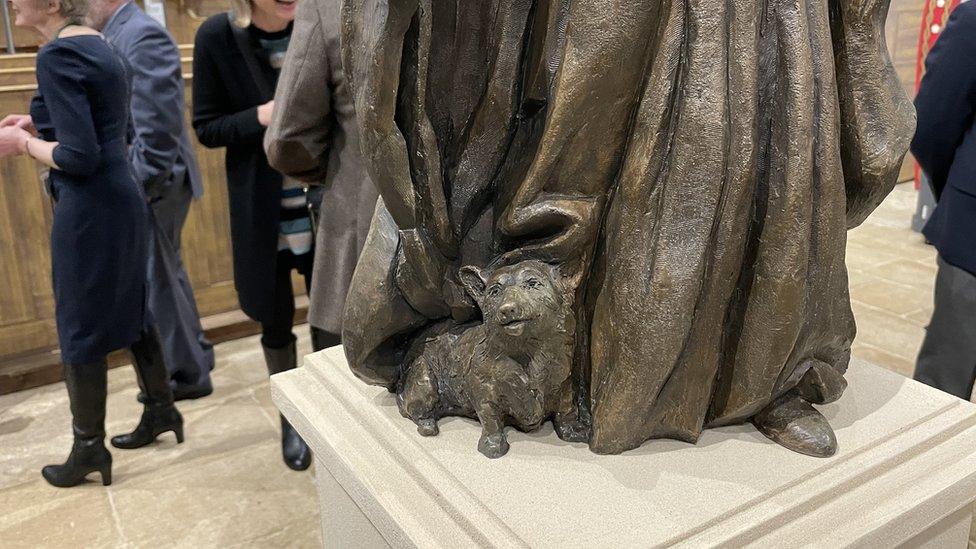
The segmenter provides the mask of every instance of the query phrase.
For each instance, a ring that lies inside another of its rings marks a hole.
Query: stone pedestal
[[[273,400],[315,451],[324,538],[327,547],[569,547],[736,546],[793,547],[811,545],[826,547],[966,547],[976,492],[976,406],[861,361],[853,361],[848,376],[850,387],[839,403],[820,408],[836,430],[841,452],[831,459],[810,458],[781,449],[747,425],[706,431],[697,445],[659,439],[620,456],[596,456],[583,445],[561,442],[548,427],[534,434],[511,433],[509,455],[489,461],[475,450],[480,430],[473,420],[455,419],[441,421],[441,435],[425,439],[398,412],[392,394],[354,379],[339,348],[307,356],[304,367],[272,377]]]

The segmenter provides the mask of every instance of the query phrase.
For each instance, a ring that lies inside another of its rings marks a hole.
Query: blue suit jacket
[[[184,88],[179,50],[167,31],[133,3],[129,1],[110,19],[103,31],[107,39],[125,58],[129,66],[132,84],[130,146],[130,160],[136,180],[141,183],[150,198],[160,195],[166,186],[188,181],[196,198],[203,194],[203,183],[196,160],[191,139],[184,123]]]
[[[930,179],[938,204],[923,232],[928,240],[936,246],[944,260],[951,264],[976,274],[976,126],[973,121],[976,110],[976,0],[961,5],[954,10],[942,34],[927,57],[925,74],[915,103],[918,115],[918,127],[911,149]]]

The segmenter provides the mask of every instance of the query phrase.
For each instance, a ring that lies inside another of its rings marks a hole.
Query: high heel
[[[140,387],[146,398],[142,415],[139,424],[132,432],[114,437],[110,441],[114,447],[122,449],[134,449],[143,447],[152,443],[161,435],[172,431],[176,436],[178,444],[183,442],[183,418],[175,406],[166,371],[159,337],[155,329],[151,328],[143,333],[143,337],[130,348]]]
[[[111,473],[112,459],[111,455],[104,445],[103,438],[93,439],[76,439],[70,454],[64,464],[45,466],[42,470],[42,475],[49,484],[56,487],[66,488],[75,486],[85,482],[87,475],[94,472],[99,472],[102,477],[103,485],[111,485]]]
[[[101,468],[99,472],[102,478],[102,482],[103,486],[108,486],[112,484],[112,472],[110,464],[109,466]]]
[[[161,435],[172,431],[176,435],[177,443],[182,443],[184,438],[183,433],[183,418],[173,404],[166,405],[146,404],[139,423],[132,432],[112,437],[111,442],[112,446],[121,449],[137,449],[153,443]]]
[[[72,416],[72,424],[74,439],[71,450],[65,462],[59,465],[48,465],[42,469],[42,476],[51,485],[62,488],[75,486],[84,482],[88,474],[95,472],[101,473],[103,485],[111,484],[112,455],[104,445],[104,427],[106,392],[106,363],[102,361],[95,364],[64,364],[65,383],[67,388]]]

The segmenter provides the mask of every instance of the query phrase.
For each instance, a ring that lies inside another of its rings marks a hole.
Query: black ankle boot
[[[293,470],[298,471],[302,471],[308,469],[311,463],[311,453],[310,449],[302,438],[298,433],[290,424],[284,416],[281,416],[282,440],[282,451],[283,459],[287,466]]]
[[[64,488],[75,486],[84,482],[88,473],[99,472],[104,486],[110,485],[112,481],[111,471],[112,467],[112,456],[104,444],[104,437],[99,438],[76,438],[66,462],[61,465],[47,465],[42,470],[42,475],[51,485]]]
[[[139,424],[132,432],[112,437],[111,442],[112,446],[121,449],[137,449],[153,443],[159,435],[169,432],[174,432],[178,444],[182,443],[184,438],[182,417],[173,404],[163,405],[153,403],[145,405]]]
[[[140,421],[135,430],[130,433],[112,437],[111,444],[119,449],[136,449],[153,443],[160,434],[172,432],[176,435],[177,443],[183,443],[183,419],[173,403],[173,396],[169,383],[158,335],[154,328],[145,332],[142,338],[130,348],[140,387],[146,400]]]
[[[42,469],[42,476],[52,485],[58,487],[71,487],[84,482],[87,474],[99,471],[103,485],[111,485],[112,456],[104,444],[104,426],[107,383],[106,378],[106,363],[102,361],[97,363],[76,365],[64,364],[65,381],[68,391],[71,411],[74,440],[70,454],[64,464],[47,466]]]
[[[283,460],[289,468],[298,471],[306,470],[311,465],[311,452],[306,443],[282,415],[281,419],[282,431],[282,448]],[[268,370],[271,375],[296,368],[296,347],[294,341],[290,345],[277,349],[264,346],[264,353]]]

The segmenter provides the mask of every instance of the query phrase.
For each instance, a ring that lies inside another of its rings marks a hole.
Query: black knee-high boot
[[[160,340],[154,327],[144,332],[141,338],[130,349],[139,384],[145,398],[144,409],[138,426],[130,433],[112,437],[111,444],[119,449],[134,449],[153,443],[159,435],[170,431],[174,433],[178,443],[183,443],[183,419],[175,406],[164,362]]]
[[[285,418],[280,415],[282,432],[282,452],[284,461],[289,468],[298,471],[307,469],[311,462],[311,452],[306,443]],[[278,349],[263,347],[269,374],[274,374],[296,368],[296,344],[293,342],[286,346]]]
[[[104,360],[89,364],[64,364],[65,382],[68,392],[72,417],[72,425],[74,440],[71,451],[65,463],[61,465],[50,465],[42,468],[42,475],[51,484],[58,487],[71,487],[83,482],[87,474],[96,471],[100,473],[103,485],[111,485],[112,456],[104,444],[105,431],[104,427],[106,403],[107,379],[107,366]]]

